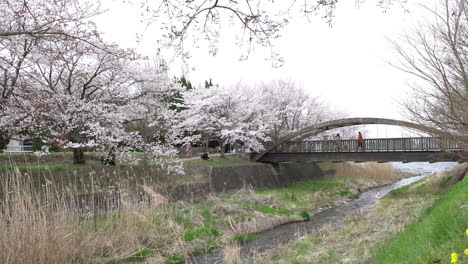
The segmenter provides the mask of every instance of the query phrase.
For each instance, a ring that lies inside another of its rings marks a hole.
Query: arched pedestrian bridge
[[[253,156],[253,161],[274,163],[292,161],[312,161],[316,162],[327,161],[340,162],[344,161],[365,162],[369,161],[386,162],[396,161],[405,162],[417,162],[468,161],[468,147],[467,138],[459,138],[455,141],[447,139],[448,134],[440,130],[404,121],[379,118],[349,118],[325,122],[311,126],[290,134],[273,143],[264,151]],[[331,140],[307,140],[307,138],[332,129],[351,126],[369,124],[394,125],[418,130],[433,136],[431,137],[395,138],[375,139],[365,139],[362,148],[358,146],[357,139]]]

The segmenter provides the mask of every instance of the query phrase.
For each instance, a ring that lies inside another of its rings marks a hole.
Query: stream
[[[368,208],[369,206],[378,202],[378,198],[382,197],[392,190],[397,189],[426,177],[432,175],[438,171],[450,168],[458,164],[453,162],[444,162],[431,164],[422,162],[405,164],[396,162],[392,165],[403,172],[418,174],[418,176],[403,179],[392,184],[371,189],[360,194],[360,197],[342,205],[324,210],[311,216],[310,221],[304,222],[296,222],[283,225],[274,228],[257,234],[253,240],[241,246],[240,252],[243,259],[252,257],[264,251],[298,238],[307,234],[311,234],[325,225],[330,224],[339,224],[345,220],[348,215],[356,211]],[[222,248],[204,255],[200,255],[193,258],[192,263],[205,264],[224,263],[223,258],[224,256]]]

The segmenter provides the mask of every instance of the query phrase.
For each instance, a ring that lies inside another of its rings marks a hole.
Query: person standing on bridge
[[[364,150],[363,145],[364,140],[362,135],[361,132],[358,132],[358,151],[360,147],[361,151],[363,151]]]
[[[341,142],[339,141],[341,138],[339,133],[337,134],[335,135],[337,136],[334,136],[335,143],[337,151],[340,152],[341,150],[341,146],[340,148]]]

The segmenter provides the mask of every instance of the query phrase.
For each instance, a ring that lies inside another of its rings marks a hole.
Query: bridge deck
[[[445,139],[434,137],[422,137],[420,138],[398,138],[376,139],[365,139],[361,147],[358,143],[358,140],[328,140],[306,141],[288,141],[284,142],[259,159],[258,161],[265,162],[308,161],[336,161],[334,162],[349,161],[364,162],[368,161],[387,162],[392,161],[413,162],[426,161],[430,162],[447,161],[466,161],[466,148],[459,143]]]
[[[424,151],[398,152],[343,152],[339,153],[335,152],[295,153],[268,153],[262,157],[259,161],[264,162],[277,163],[281,162],[298,161],[325,162],[323,161],[342,162],[346,161],[357,162],[367,162],[371,161],[378,162],[447,162],[451,161],[462,162],[467,161],[463,154],[456,152]]]
[[[288,141],[284,142],[270,152],[280,153],[301,152],[395,152],[418,151],[434,151],[451,150],[458,151],[464,149],[459,143],[445,139],[433,137],[421,137],[419,138],[396,138],[374,139],[365,139],[361,147],[359,146],[358,141],[354,139],[340,140],[327,140],[305,141]]]

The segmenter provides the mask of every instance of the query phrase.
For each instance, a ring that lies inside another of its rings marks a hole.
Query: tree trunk
[[[221,158],[225,158],[225,151],[224,147],[222,147],[220,152],[220,156]]]
[[[220,156],[221,158],[225,158],[225,141],[221,141],[220,144]]]
[[[82,148],[73,148],[73,152],[74,164],[85,164],[85,160],[84,153]]]

